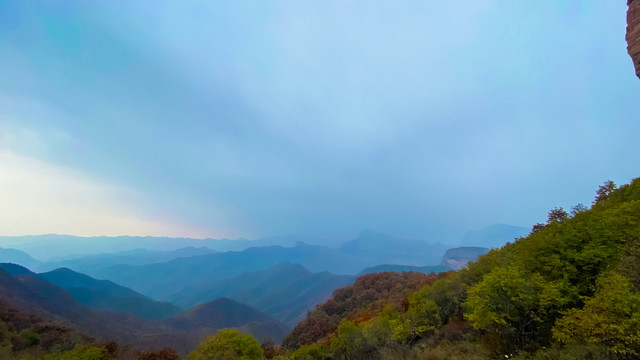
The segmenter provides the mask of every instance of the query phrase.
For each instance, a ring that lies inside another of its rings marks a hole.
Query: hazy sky
[[[496,223],[526,226],[545,220],[549,208],[591,202],[597,186],[609,178],[623,184],[640,175],[640,81],[635,77],[624,39],[626,2],[594,0],[356,1],[100,1],[68,0],[31,2],[0,0],[0,235],[59,233],[82,235],[156,235],[236,238],[298,233],[349,238],[367,227],[399,236],[437,240]]]

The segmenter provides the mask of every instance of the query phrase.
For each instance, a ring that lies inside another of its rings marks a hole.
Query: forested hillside
[[[537,359],[575,359],[594,358],[631,359],[640,356],[640,178],[617,189],[611,181],[599,188],[593,206],[589,209],[582,205],[576,206],[568,213],[560,207],[550,210],[546,224],[535,224],[530,235],[482,256],[468,267],[427,285],[408,295],[405,307],[394,306],[392,302],[374,316],[351,316],[342,311],[340,324],[329,334],[309,338],[315,342],[300,341],[299,329],[315,319],[338,301],[342,303],[358,302],[358,297],[348,288],[336,291],[333,298],[310,314],[285,341],[284,345],[293,349],[292,359],[338,358],[343,359],[486,359],[504,358]]]
[[[353,285],[337,290],[331,299],[309,314],[284,341],[283,348],[263,345],[263,356],[297,359],[484,359],[508,358],[529,359],[631,359],[640,356],[640,178],[619,188],[610,181],[601,186],[590,209],[580,203],[568,212],[561,208],[550,210],[546,224],[536,224],[529,235],[499,249],[495,249],[460,271],[428,276],[416,273],[383,273],[360,276]],[[198,350],[191,356],[197,358]]]
[[[445,277],[447,273],[425,275],[417,272],[387,272],[385,273],[374,273],[361,276],[353,284],[335,291],[332,298],[325,303],[320,305],[295,327],[294,331],[285,338],[284,343],[286,347],[293,348],[303,345],[308,345],[321,340],[326,340],[327,336],[334,332],[343,319],[354,321],[363,321],[371,318],[386,308],[392,308],[398,310],[406,309],[406,300],[408,295],[427,284],[433,283],[437,279]]]
[[[259,359],[270,358],[298,360],[307,359],[564,359],[636,359],[640,354],[640,178],[631,183],[618,188],[610,181],[599,187],[591,208],[578,204],[568,212],[561,208],[551,209],[546,224],[535,224],[529,235],[481,256],[462,270],[430,275],[416,272],[387,272],[362,275],[353,284],[335,291],[331,299],[319,305],[286,336],[281,346],[276,345],[268,336],[281,332],[282,326],[264,327],[262,333],[236,324],[253,322],[233,320],[248,311],[233,312],[244,306],[229,300],[221,300],[197,307],[164,324],[174,329],[180,324],[192,328],[214,322],[241,330],[224,330],[206,339],[188,355],[188,359]],[[90,338],[58,325],[42,325],[42,320],[14,308],[8,302],[3,316],[2,351],[6,354],[25,356],[47,356],[52,359],[80,357],[90,359],[125,358],[135,356],[141,359],[177,359],[177,353],[169,348],[142,353],[113,344],[95,344]],[[7,272],[3,272],[5,299],[20,305],[37,295],[57,294],[26,269],[12,265],[5,265]],[[37,311],[39,306],[53,306],[48,302],[29,300],[30,310]],[[262,345],[254,338],[241,332],[259,333]],[[52,341],[52,334],[60,334],[60,341]],[[23,300],[15,301],[16,294]]]

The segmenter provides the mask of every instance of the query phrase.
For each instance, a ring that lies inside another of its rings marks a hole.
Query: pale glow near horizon
[[[99,182],[71,169],[46,163],[37,159],[17,154],[7,150],[0,150],[0,235],[5,236],[35,235],[42,234],[71,234],[79,236],[119,236],[117,235],[188,237],[201,238],[217,236],[214,234],[196,230],[178,223],[167,221],[150,220],[135,211],[134,202],[137,196],[133,190]]]

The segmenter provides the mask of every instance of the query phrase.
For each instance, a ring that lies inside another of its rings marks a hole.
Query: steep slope
[[[17,264],[11,263],[0,263],[0,269],[4,270],[5,271],[12,276],[23,275],[31,275],[35,276],[38,274],[36,274],[25,267]]]
[[[629,6],[627,16],[627,24],[626,38],[628,45],[628,52],[632,59],[636,71],[636,75],[640,78],[640,1],[636,0],[629,0],[628,3]]]
[[[0,306],[11,307],[53,322],[74,328],[92,337],[105,340],[114,340],[122,344],[130,344],[141,349],[150,349],[165,346],[173,347],[183,353],[192,349],[205,337],[229,325],[258,337],[270,336],[274,338],[282,337],[286,329],[285,325],[274,320],[270,317],[242,304],[229,305],[225,302],[214,302],[198,309],[191,309],[173,319],[152,322],[119,312],[105,312],[92,310],[82,305],[63,289],[39,277],[32,275],[20,275],[12,276],[0,268]]]
[[[284,345],[295,347],[315,342],[314,349],[327,358],[386,359],[391,354],[400,354],[398,358],[455,358],[461,354],[473,354],[474,359],[514,358],[527,359],[637,359],[640,352],[640,211],[640,178],[617,189],[611,181],[598,188],[597,196],[591,209],[560,217],[550,217],[546,225],[538,226],[528,236],[481,256],[466,268],[411,293],[403,306],[384,310],[369,316],[351,314],[352,310],[366,291],[357,292],[347,287],[337,291],[332,298],[313,312],[286,337]]]
[[[60,324],[44,320],[32,314],[17,309],[4,302],[0,302],[0,327],[1,331],[0,346],[0,358],[9,359],[41,358],[46,354],[65,351],[73,348],[77,345],[86,345],[92,342],[91,338],[73,329]]]
[[[292,326],[304,317],[306,311],[311,309],[316,305],[328,299],[334,290],[353,282],[356,276],[342,275],[335,275],[327,272],[317,273],[311,273],[301,265],[283,262],[267,269],[253,272],[246,272],[236,277],[206,284],[190,287],[173,296],[170,300],[184,307],[192,306],[222,297],[226,297],[252,306]]]
[[[313,311],[308,313],[306,318],[299,323],[292,332],[287,335],[283,343],[286,347],[293,348],[303,345],[307,345],[327,338],[332,333],[336,330],[342,319],[357,321],[366,320],[379,313],[388,307],[396,309],[403,309],[406,305],[408,295],[414,291],[441,278],[447,277],[448,273],[426,275],[421,273],[413,272],[387,272],[369,274],[358,277],[353,285],[349,285],[334,292],[331,299],[320,305]]]
[[[48,319],[77,328],[87,335],[100,338],[111,339],[127,343],[131,340],[132,334],[153,332],[153,325],[142,320],[123,315],[112,314],[108,315],[93,311],[85,307],[62,289],[36,276],[28,275],[22,275],[12,276],[0,269],[0,300],[12,307],[35,315],[44,319]]]
[[[38,276],[64,289],[77,301],[94,310],[115,311],[132,315],[149,320],[160,320],[169,318],[178,315],[182,310],[173,304],[155,301],[132,290],[118,285],[108,280],[97,280],[86,275],[78,273],[66,268],[61,268],[45,273],[38,274]]]

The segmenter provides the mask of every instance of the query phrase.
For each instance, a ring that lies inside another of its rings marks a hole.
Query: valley
[[[215,333],[218,329],[235,328],[250,334],[261,341],[268,337],[279,343],[313,308],[329,299],[335,290],[354,283],[358,276],[394,270],[418,274],[450,271],[450,261],[466,262],[489,250],[485,248],[461,248],[467,258],[449,256],[443,245],[426,243],[416,240],[401,240],[369,230],[336,248],[305,244],[299,241],[290,247],[275,245],[249,247],[235,251],[219,251],[203,246],[161,250],[138,248],[121,252],[78,255],[69,254],[46,261],[36,260],[25,252],[14,249],[0,249],[0,265],[11,292],[3,301],[13,308],[77,329],[90,336],[149,351],[163,344],[185,354],[206,336]],[[25,241],[22,248],[35,246]],[[435,264],[430,266],[419,266],[415,264]],[[183,244],[177,239],[175,246]],[[150,239],[143,239],[141,246]],[[168,243],[165,238],[157,241]]]

